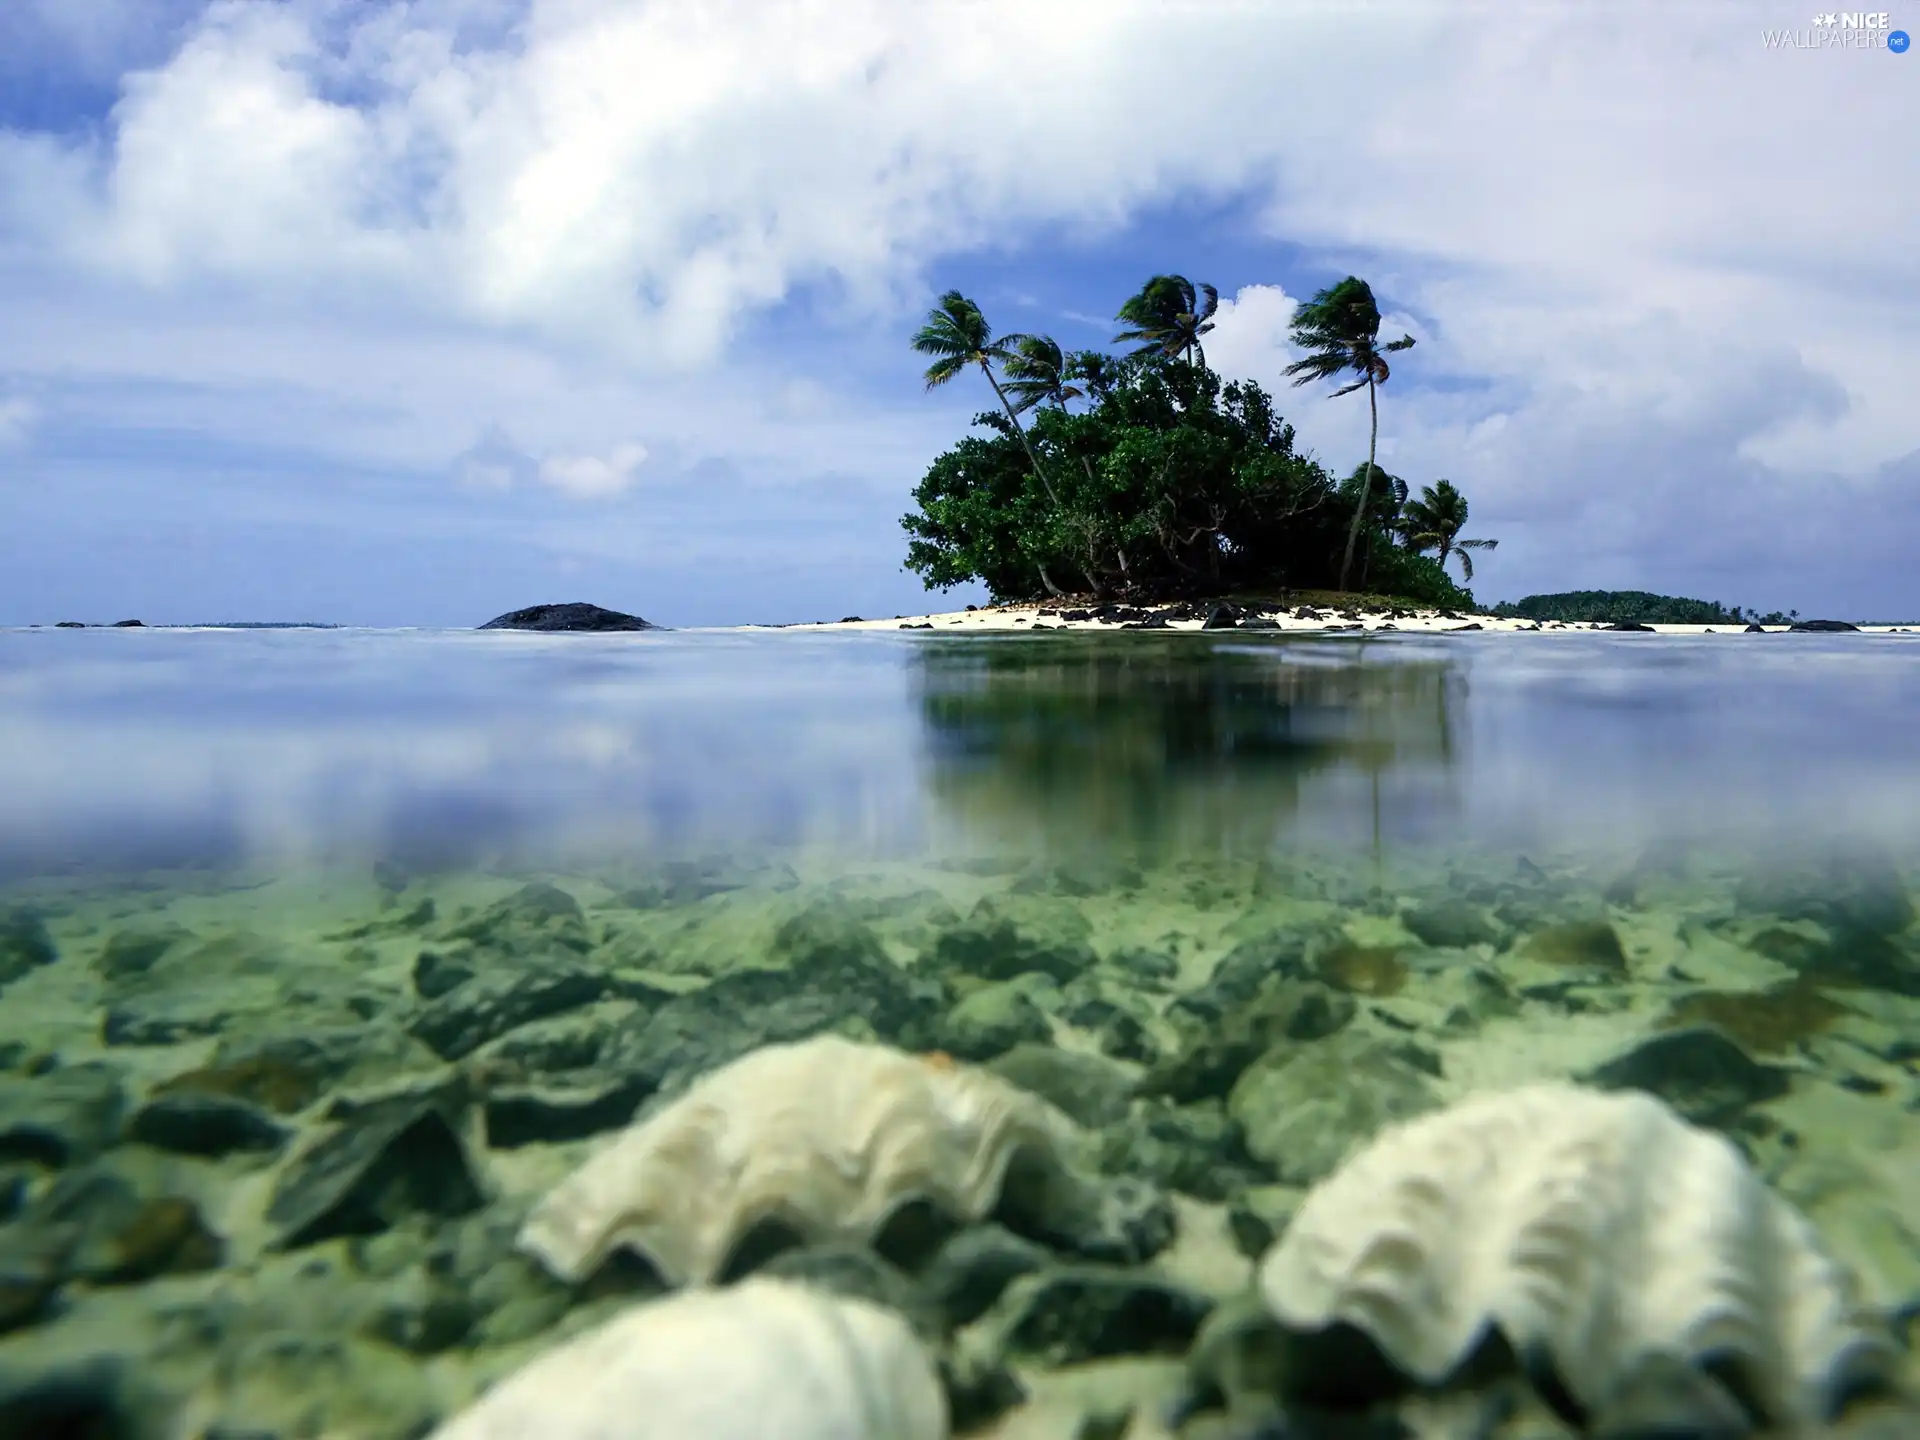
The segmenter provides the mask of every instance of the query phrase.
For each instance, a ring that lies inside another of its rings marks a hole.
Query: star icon
[[[1811,19],[1811,25],[1815,27],[1820,27],[1824,25],[1825,19],[1823,15],[1816,13]]]
[[[1837,15],[1833,12],[1826,12],[1823,17],[1822,22],[1824,26],[1831,27],[1838,25]]]

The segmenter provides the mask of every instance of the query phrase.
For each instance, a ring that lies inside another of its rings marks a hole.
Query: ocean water
[[[1084,1124],[1103,1172],[1144,1176],[1173,1197],[1180,1239],[1151,1266],[1210,1303],[1234,1291],[1305,1192],[1372,1128],[1482,1089],[1564,1077],[1642,1086],[1735,1141],[1885,1306],[1920,1292],[1920,636],[1536,634],[1305,638],[1248,634],[1002,635],[692,632],[600,636],[420,631],[0,631],[0,1409],[51,1375],[112,1406],[177,1408],[190,1435],[422,1435],[493,1379],[652,1286],[644,1272],[561,1287],[512,1248],[526,1207],[635,1113],[755,1045],[829,1030],[1019,1070]],[[1174,1320],[1107,1351],[1008,1354],[1030,1398],[981,1433],[1071,1436],[1085,1368],[1156,1415],[1193,1327]],[[1279,987],[1309,987],[1338,1016],[1323,1046],[1339,1104],[1193,1057]],[[773,971],[789,991],[745,990],[737,977]],[[1106,1067],[1056,1073],[1039,1050]]]

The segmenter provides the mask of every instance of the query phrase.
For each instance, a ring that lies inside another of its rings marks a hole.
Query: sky
[[[992,397],[977,379],[927,391],[908,339],[943,290],[961,288],[999,330],[1049,333],[1071,349],[1110,343],[1117,307],[1151,274],[1175,271],[1220,290],[1210,363],[1271,389],[1305,445],[1336,471],[1365,459],[1366,399],[1285,380],[1293,306],[1351,272],[1372,283],[1391,333],[1417,337],[1381,393],[1381,463],[1415,487],[1448,477],[1470,498],[1482,602],[1575,588],[1638,588],[1840,618],[1920,618],[1920,56],[1872,44],[1768,45],[1766,30],[1820,39],[1802,0],[1588,4],[1205,0],[10,0],[0,7],[0,623],[263,620],[464,627],[529,603],[584,599],[677,627],[891,615],[985,600],[974,586],[929,595],[903,565],[911,489]],[[1920,33],[1920,7],[1889,20]]]

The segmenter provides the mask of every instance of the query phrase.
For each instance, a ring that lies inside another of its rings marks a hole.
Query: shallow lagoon
[[[508,1242],[526,1205],[647,1099],[760,1041],[830,1027],[988,1062],[1050,1050],[1104,1065],[1035,1080],[1084,1114],[1105,1167],[1146,1174],[1177,1192],[1182,1238],[1154,1269],[1202,1298],[1232,1292],[1262,1242],[1359,1130],[1479,1087],[1615,1067],[1734,1137],[1888,1303],[1920,1292],[1920,936],[1909,895],[1920,880],[1920,636],[1562,634],[1283,639],[1248,634],[973,636],[710,632],[599,636],[343,631],[0,631],[0,1268],[0,1378],[117,1355],[143,1384],[196,1395],[209,1424],[285,1436],[414,1434],[493,1376],[621,1301],[614,1280],[571,1296],[516,1268]],[[458,1114],[432,1179],[389,1175],[381,1193],[318,1194],[297,1158],[369,1094],[453,1093]],[[1270,964],[1333,1007],[1327,1075],[1259,1088],[1202,1044],[1260,998],[1226,984],[1225,957]],[[1102,1394],[1161,1395],[1172,1361],[1061,1352],[1011,1357],[1036,1397],[996,1434],[1072,1435],[1090,1363]],[[898,964],[919,984],[897,1014],[817,958],[851,949]],[[502,975],[559,967],[587,978],[519,1012],[460,1003]],[[807,996],[701,1012],[718,981],[773,963]],[[1646,1049],[1710,1023],[1740,1051]],[[1174,1355],[1180,1334],[1151,1333],[1129,1348]]]

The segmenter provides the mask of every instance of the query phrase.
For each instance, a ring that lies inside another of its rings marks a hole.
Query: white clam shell
[[[977,1220],[993,1210],[1010,1162],[1022,1151],[1039,1161],[1048,1203],[1069,1208],[1085,1198],[1068,1165],[1077,1132],[1066,1116],[1042,1100],[979,1068],[823,1035],[803,1042],[763,1047],[701,1078],[666,1108],[627,1129],[538,1203],[521,1230],[519,1244],[563,1280],[581,1280],[616,1248],[629,1247],[646,1256],[671,1284],[711,1284],[738,1238],[760,1220],[775,1216],[809,1240],[867,1241],[904,1202],[924,1198],[963,1220]]]
[[[487,1391],[474,1404],[433,1432],[432,1440],[757,1440],[776,1434],[783,1440],[947,1440],[947,1404],[933,1361],[902,1318],[871,1304],[771,1279],[751,1279],[735,1287],[689,1291],[635,1307],[549,1350]]]
[[[1792,1426],[1823,1418],[1832,1388],[1850,1366],[1887,1364],[1871,1318],[1856,1302],[1848,1275],[1825,1252],[1808,1222],[1764,1185],[1727,1140],[1689,1125],[1652,1096],[1542,1085],[1477,1097],[1386,1131],[1308,1194],[1290,1227],[1261,1263],[1258,1285],[1267,1306],[1286,1329],[1306,1334],[1343,1321],[1363,1331],[1400,1372],[1420,1385],[1436,1385],[1454,1372],[1492,1322],[1519,1353],[1544,1357],[1577,1405],[1595,1407],[1651,1355],[1731,1364],[1770,1422]]]

